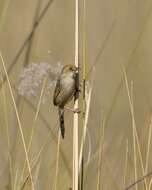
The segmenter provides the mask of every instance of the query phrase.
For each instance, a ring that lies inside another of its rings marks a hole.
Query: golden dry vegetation
[[[127,186],[148,173],[152,171],[152,163],[151,159],[152,155],[151,143],[152,127],[152,60],[152,2],[149,0],[116,1],[110,0],[88,0],[86,3],[86,21],[84,25],[83,17],[83,2],[81,1],[79,5],[79,32],[80,36],[79,41],[79,58],[80,64],[85,61],[87,73],[90,72],[87,78],[92,89],[87,126],[87,131],[83,154],[84,162],[84,167],[83,190],[124,190]],[[72,113],[66,112],[65,118],[66,126],[66,136],[64,140],[60,139],[60,144],[58,144],[58,119],[57,110],[53,105],[52,100],[53,86],[47,95],[47,100],[43,102],[42,97],[45,92],[48,81],[45,80],[41,81],[40,89],[37,96],[28,97],[19,95],[18,88],[20,82],[19,77],[24,67],[36,63],[46,63],[56,69],[58,61],[63,65],[74,62],[75,48],[74,50],[75,20],[75,1],[67,0],[61,1],[57,0],[51,1],[43,0],[0,0],[0,49],[1,53],[0,76],[0,151],[0,190],[68,190],[72,185],[72,169],[73,117]],[[132,189],[141,190],[151,190],[152,176],[149,176],[133,187]],[[82,122],[80,120],[79,131],[79,140],[81,140],[83,128]],[[48,9],[44,9],[49,1]],[[94,69],[89,72],[93,65]],[[86,46],[83,45],[85,40]],[[28,36],[31,32],[32,36]]]

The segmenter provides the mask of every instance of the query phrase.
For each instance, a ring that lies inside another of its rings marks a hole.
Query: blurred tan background
[[[122,71],[123,66],[126,68],[129,86],[133,81],[133,92],[135,120],[140,143],[144,168],[146,165],[146,157],[151,113],[152,95],[151,81],[152,79],[152,67],[151,63],[152,55],[152,26],[152,2],[149,0],[134,0],[130,1],[126,0],[122,1],[105,0],[101,1],[97,0],[91,1],[91,0],[86,1],[87,39],[87,64],[88,70],[93,65],[100,50],[104,43],[104,50],[96,66],[94,83],[88,125],[91,141],[91,159],[85,174],[84,189],[91,190],[96,189],[98,170],[100,168],[98,164],[99,141],[101,137],[102,120],[105,119],[105,131],[100,181],[102,190],[123,190],[124,181],[126,145],[128,139],[128,162],[126,178],[126,185],[134,181],[134,165],[133,146],[132,123],[128,98]],[[74,63],[74,10],[75,6],[74,1],[68,0],[60,1],[54,0],[52,4],[38,27],[35,33],[31,50],[29,64],[32,62],[46,62],[54,65],[59,61],[63,64]],[[0,48],[8,69],[17,52],[28,34],[31,30],[36,8],[39,2],[42,10],[47,2],[46,0],[28,0],[24,1],[18,0],[0,0]],[[49,132],[50,136],[44,149],[34,173],[36,180],[36,189],[51,189],[53,185],[55,176],[56,151],[57,145],[57,112],[52,103],[52,92],[50,92],[50,101],[42,105],[40,111],[41,115],[36,122],[36,129],[30,153],[31,157],[37,155],[42,145],[45,141]],[[11,152],[13,163],[13,177],[12,181],[17,184],[15,189],[17,189],[19,182],[19,177],[23,167],[24,153],[11,98],[7,87],[6,95],[7,103],[7,112],[11,142]],[[59,166],[59,175],[57,189],[67,190],[72,183],[72,113],[66,113],[66,138],[61,143]],[[0,157],[0,189],[10,189],[10,174],[9,170],[7,141],[4,111],[3,104],[4,100],[1,92],[0,99],[0,148],[1,152]],[[19,98],[16,91],[14,90],[18,102],[18,107],[26,141],[28,144],[31,128],[36,110],[34,110],[28,102],[36,108],[38,100],[34,98],[26,101],[24,98]],[[13,85],[18,86],[18,78],[24,64],[26,48],[17,62],[9,76]],[[137,172],[139,178],[143,174],[138,153],[137,154]],[[151,159],[152,153],[150,148],[150,154],[148,167],[148,171],[152,171],[152,166]],[[84,157],[87,161],[88,149],[88,143],[86,139],[86,149]],[[80,60],[82,60],[82,40],[80,40]],[[82,36],[82,23],[80,18],[80,33]],[[145,189],[142,182],[137,189]],[[111,29],[111,32],[105,44],[105,39]],[[30,189],[30,183],[23,189]],[[82,4],[80,10],[82,16]],[[54,132],[50,132],[50,128]]]

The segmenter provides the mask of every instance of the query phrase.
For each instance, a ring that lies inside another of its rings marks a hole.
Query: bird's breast
[[[64,90],[68,92],[71,92],[69,91],[74,90],[75,84],[75,82],[73,78],[71,77],[63,77],[61,81],[61,85]]]
[[[64,107],[65,104],[69,101],[70,101],[74,94],[75,90],[75,81],[73,77],[69,76],[62,76],[60,80],[60,88],[61,88],[60,92],[57,97],[56,99],[57,103],[60,107]]]

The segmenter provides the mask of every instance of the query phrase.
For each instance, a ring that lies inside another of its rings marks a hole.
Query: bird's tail
[[[64,119],[64,110],[60,108],[59,109],[59,116],[60,128],[62,137],[64,140],[65,132]]]

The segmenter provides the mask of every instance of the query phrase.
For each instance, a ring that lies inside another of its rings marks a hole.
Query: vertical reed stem
[[[76,112],[74,115],[73,128],[74,126],[73,131],[73,186],[72,190],[78,190],[78,115]],[[78,45],[79,45],[78,41],[79,37],[78,32],[78,15],[79,17],[78,12],[79,14],[78,9],[78,4],[79,6],[78,0],[75,0],[75,66],[78,67]],[[78,100],[76,100],[74,105],[74,109],[77,109],[78,107]]]

